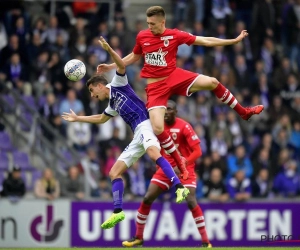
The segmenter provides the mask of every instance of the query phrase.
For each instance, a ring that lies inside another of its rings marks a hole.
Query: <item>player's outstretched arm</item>
[[[77,116],[75,112],[74,111],[70,109],[70,113],[65,112],[60,116],[65,120],[71,122],[83,122],[95,124],[100,124],[104,123],[110,119],[111,117],[104,114],[95,115],[89,116]]]
[[[117,72],[120,74],[125,74],[126,69],[124,64],[121,58],[110,46],[102,36],[101,36],[99,40],[99,42],[103,49],[107,51],[109,53],[113,60],[116,65],[117,69]]]
[[[221,39],[213,37],[207,37],[197,36],[195,41],[193,44],[193,45],[197,45],[210,47],[219,46],[223,46],[232,45],[238,43],[244,39],[248,34],[246,30],[243,30],[239,36],[237,38],[233,39]]]
[[[122,60],[125,65],[126,66],[130,65],[137,61],[141,58],[141,55],[137,54],[135,54],[132,52],[123,58]],[[110,64],[101,64],[97,66],[97,73],[101,74],[109,71],[116,68],[117,65],[114,63]]]

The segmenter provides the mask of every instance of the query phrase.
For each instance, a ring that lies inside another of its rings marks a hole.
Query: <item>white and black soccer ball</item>
[[[72,59],[66,63],[64,68],[64,72],[67,78],[72,81],[78,81],[82,79],[85,75],[86,73],[86,69],[85,64],[81,61],[76,59]]]

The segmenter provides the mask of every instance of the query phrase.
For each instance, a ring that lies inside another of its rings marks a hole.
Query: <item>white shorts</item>
[[[121,161],[125,162],[126,166],[129,167],[135,163],[141,156],[145,154],[146,150],[151,146],[155,146],[160,152],[160,144],[157,138],[154,133],[149,119],[148,119],[138,125],[135,130],[133,139],[131,142],[125,149],[119,157],[118,160]]]

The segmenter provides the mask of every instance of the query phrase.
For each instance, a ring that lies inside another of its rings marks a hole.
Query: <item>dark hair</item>
[[[109,83],[108,82],[105,77],[104,77],[101,75],[95,75],[93,76],[86,82],[86,86],[89,87],[89,85],[93,84],[91,85],[95,86],[100,83],[101,84],[105,85]]]
[[[168,108],[170,106],[171,109],[176,110],[177,110],[177,106],[175,102],[172,100],[168,100],[167,105]]]
[[[165,18],[165,13],[164,9],[160,6],[151,6],[151,7],[147,9],[146,13],[147,17],[157,16],[161,16],[161,17]]]

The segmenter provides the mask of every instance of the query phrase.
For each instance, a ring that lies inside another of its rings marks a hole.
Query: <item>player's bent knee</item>
[[[152,125],[153,131],[155,135],[159,135],[160,134],[164,131],[164,127],[159,125]]]
[[[218,87],[216,86],[220,83],[219,82],[216,78],[212,77],[211,78],[211,83],[213,87]]]
[[[155,161],[161,156],[160,152],[157,147],[153,146],[150,146],[146,151],[151,160]]]
[[[111,180],[118,179],[116,178],[121,178],[121,174],[116,170],[115,169],[111,169],[109,173],[109,176]]]

